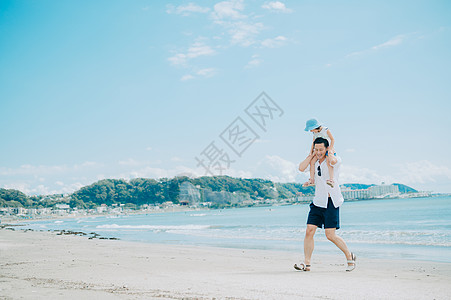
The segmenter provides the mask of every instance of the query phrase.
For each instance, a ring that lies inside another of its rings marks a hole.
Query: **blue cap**
[[[311,119],[306,122],[306,126],[305,131],[309,131],[316,128],[320,127],[322,125],[315,119]]]

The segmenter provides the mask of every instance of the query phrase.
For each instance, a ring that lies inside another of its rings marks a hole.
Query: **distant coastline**
[[[86,186],[71,194],[28,196],[17,190],[0,189],[0,219],[4,222],[41,219],[75,218],[96,216],[138,214],[183,211],[193,211],[205,209],[217,209],[242,207],[290,205],[308,203],[313,199],[314,187],[304,187],[299,183],[277,183],[262,179],[247,179],[222,176],[191,178],[183,176],[170,179],[163,178],[159,180],[140,178],[129,181],[112,179],[101,180],[91,185]],[[349,183],[341,185],[342,192],[346,201],[354,201],[401,198],[426,197],[432,197],[442,195],[423,191],[418,191],[408,186],[398,183],[387,185]]]

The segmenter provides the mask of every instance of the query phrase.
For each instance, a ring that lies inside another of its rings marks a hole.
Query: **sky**
[[[424,0],[414,1],[312,1],[264,1],[242,0],[218,1],[117,1],[0,0],[0,188],[15,188],[29,195],[71,192],[102,179],[160,178],[178,176],[228,175],[236,177],[269,179],[278,182],[305,182],[309,173],[301,173],[296,169],[311,149],[312,133],[304,131],[306,121],[314,117],[330,129],[335,139],[335,149],[342,161],[339,183],[403,183],[416,189],[444,193],[451,193],[450,131],[451,127],[451,3],[447,1]]]

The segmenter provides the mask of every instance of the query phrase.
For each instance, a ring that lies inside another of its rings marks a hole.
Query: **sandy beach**
[[[345,273],[345,261],[339,252],[332,256],[314,255],[311,272],[301,272],[293,270],[293,264],[300,262],[302,250],[298,253],[257,250],[246,250],[140,243],[111,240],[103,240],[71,235],[58,235],[54,232],[39,232],[1,229],[0,234],[0,299],[215,299],[451,299],[451,264],[408,260],[378,260],[359,256],[356,271]]]

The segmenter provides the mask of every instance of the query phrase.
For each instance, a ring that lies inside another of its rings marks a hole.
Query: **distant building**
[[[382,185],[378,185],[372,186],[366,189],[351,189],[346,187],[342,187],[342,194],[345,200],[358,199],[364,200],[365,199],[381,198],[390,197],[395,197],[400,195],[399,189],[397,185],[387,185],[383,183]]]
[[[166,208],[171,207],[175,206],[173,205],[175,204],[171,201],[167,201],[163,203],[162,202],[161,206]]]
[[[200,202],[201,200],[201,194],[198,188],[197,189],[194,185],[187,181],[184,181],[180,186],[179,196],[179,200],[180,204],[185,205],[194,205]]]
[[[55,205],[56,209],[59,209],[66,210],[70,209],[70,206],[67,204],[57,204]]]
[[[16,208],[12,208],[12,212],[17,215],[23,215],[28,213],[28,209],[21,207],[14,207]]]
[[[371,193],[369,189],[358,189],[354,190],[350,189],[342,189],[342,193],[343,197],[345,200],[356,199],[368,199],[372,198]]]
[[[250,194],[244,193],[230,192],[222,191],[218,192],[209,190],[202,190],[202,194],[204,201],[209,202],[211,202],[217,204],[233,204],[245,202],[251,199],[249,195]]]
[[[296,197],[296,201],[298,202],[307,203],[313,201],[314,196],[312,195],[300,195]]]
[[[396,196],[400,194],[399,189],[397,185],[387,185],[383,183],[381,184],[383,185],[378,185],[369,187],[368,189],[370,190],[371,194],[374,198],[377,198],[389,196]]]
[[[107,211],[108,209],[107,205],[105,204],[101,204],[101,206],[97,207],[96,208],[97,213],[103,213]]]

